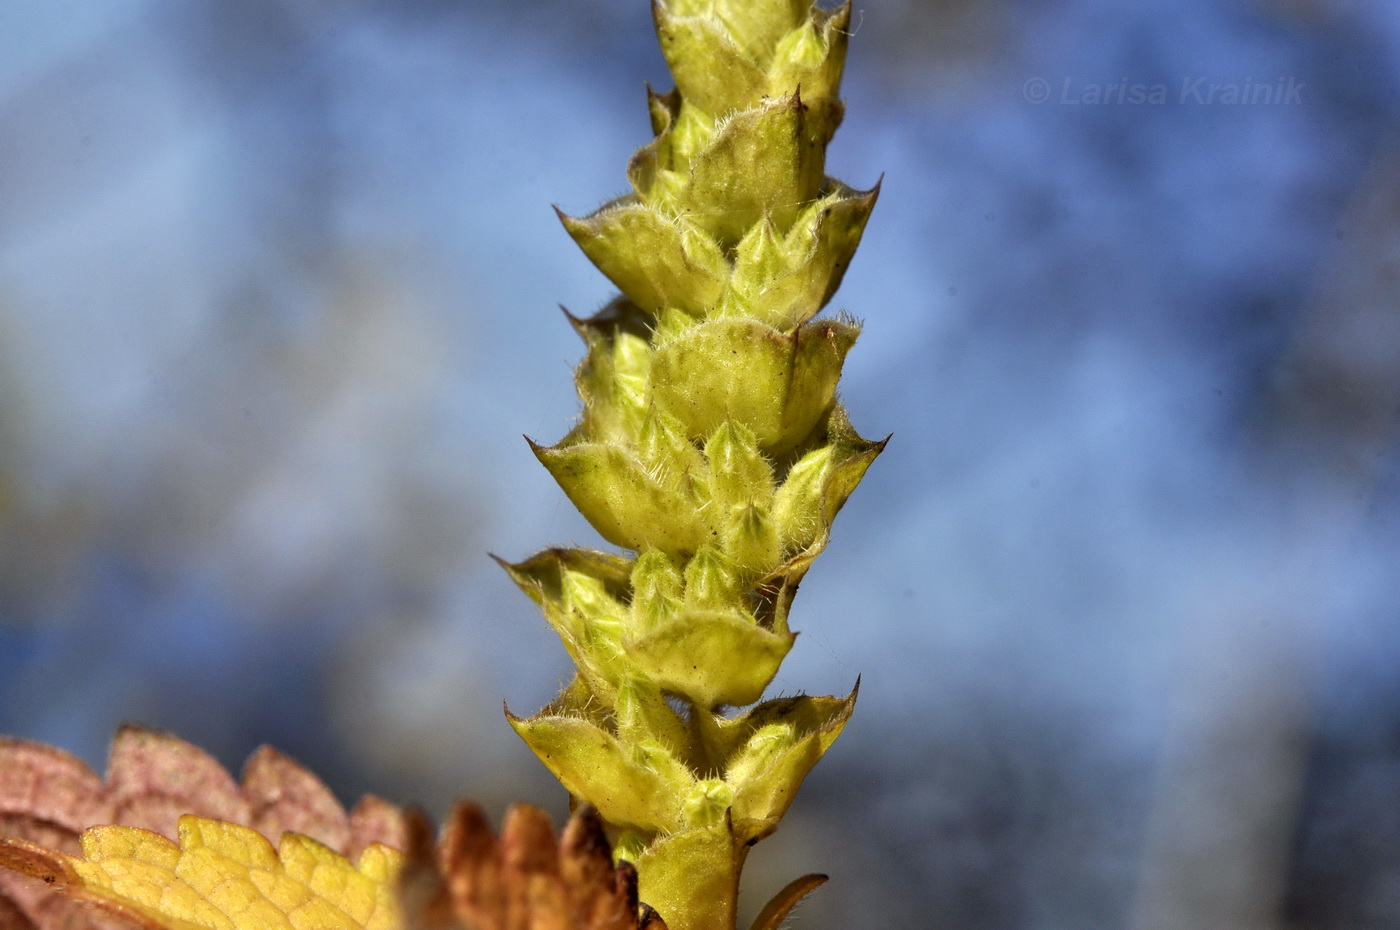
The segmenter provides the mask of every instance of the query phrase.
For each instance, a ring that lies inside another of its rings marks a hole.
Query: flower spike
[[[879,184],[865,193],[825,176],[825,151],[843,116],[838,94],[849,35],[850,3],[827,11],[804,0],[654,0],[652,17],[677,89],[646,95],[654,139],[635,153],[626,169],[633,191],[582,218],[556,211],[566,231],[622,294],[591,319],[568,318],[588,349],[574,380],[583,406],[579,423],[553,447],[529,442],[535,455],[599,534],[626,554],[556,548],[504,568],[541,609],[578,668],[569,686],[538,715],[508,721],[580,804],[596,809],[617,858],[636,863],[639,895],[674,930],[734,930],[738,878],[750,846],[775,830],[806,775],[843,729],[857,698],[795,696],[759,703],[795,639],[788,616],[799,583],[830,537],[833,520],[885,443],[860,438],[836,397],[841,369],[861,330],[850,317],[818,318],[841,283],[878,196]],[[824,876],[792,882],[759,916],[754,930],[772,930]]]

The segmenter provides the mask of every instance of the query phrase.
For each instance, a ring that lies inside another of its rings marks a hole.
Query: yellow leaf
[[[257,831],[231,823],[184,815],[178,822],[179,845],[156,833],[132,827],[104,826],[86,830],[81,837],[83,858],[68,858],[88,894],[130,907],[173,930],[394,930],[401,926],[395,889],[403,855],[377,843],[367,848],[356,864],[301,834],[285,833],[277,849]]]

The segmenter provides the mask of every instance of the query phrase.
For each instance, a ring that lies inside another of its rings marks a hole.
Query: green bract
[[[674,0],[653,3],[657,32],[678,89],[648,97],[654,140],[636,153],[627,168],[634,192],[581,219],[559,214],[568,233],[623,294],[587,321],[570,318],[587,347],[575,381],[584,406],[579,424],[555,445],[530,447],[601,537],[630,554],[554,548],[505,569],[542,610],[577,666],[575,678],[543,712],[509,722],[579,802],[593,804],[607,822],[618,852],[639,866],[641,899],[657,909],[672,930],[733,930],[739,872],[750,845],[774,830],[806,775],[844,727],[856,698],[798,696],[756,704],[795,641],[787,616],[799,582],[828,540],[834,518],[884,444],[859,437],[836,398],[842,366],[860,331],[852,319],[815,319],[834,293],[858,245],[879,190],[860,193],[824,175],[825,148],[842,118],[838,89],[846,51],[850,5],[829,12],[796,0]],[[810,877],[792,885],[760,917],[764,927],[777,924],[802,893],[819,883]]]

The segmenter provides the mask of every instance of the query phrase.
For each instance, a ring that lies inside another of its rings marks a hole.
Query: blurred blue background
[[[858,8],[845,89],[849,115],[829,154],[829,173],[862,188],[885,176],[882,200],[835,305],[867,320],[842,382],[845,402],[864,435],[895,437],[845,511],[793,614],[802,635],[777,684],[783,692],[843,693],[862,675],[861,707],[777,835],[750,858],[749,908],[805,870],[835,877],[801,915],[803,927],[1376,929],[1400,925],[1400,557],[1400,144],[1400,7],[1387,0],[875,0]],[[499,702],[533,713],[569,672],[564,652],[531,605],[486,557],[596,540],[519,439],[557,440],[577,413],[569,374],[582,349],[554,305],[589,313],[611,292],[558,226],[549,204],[580,214],[624,191],[626,157],[648,139],[643,84],[670,87],[642,0],[400,0],[4,0],[0,21],[0,732],[60,744],[101,769],[110,732],[125,718],[176,731],[236,768],[259,743],[271,742],[320,772],[347,802],[367,790],[443,812],[455,796],[563,806],[562,794],[504,724]]]

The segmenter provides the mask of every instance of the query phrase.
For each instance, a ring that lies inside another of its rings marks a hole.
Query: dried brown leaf
[[[267,837],[277,837],[287,830],[312,836],[334,849],[343,850],[350,839],[351,829],[345,810],[321,780],[289,757],[265,745],[254,752],[243,771],[243,797],[251,806],[249,824]]]
[[[406,930],[665,930],[665,924],[648,908],[637,903],[635,870],[625,862],[614,868],[602,824],[590,808],[575,814],[559,841],[545,812],[524,804],[511,807],[498,840],[478,806],[460,803],[453,811],[439,841],[434,846],[431,828],[421,813],[410,818],[406,865],[401,877]]]
[[[69,895],[68,891],[81,885],[77,876],[62,854],[25,841],[0,839],[0,930],[156,930],[149,921],[126,909],[90,899],[80,893]]]
[[[37,743],[11,739],[0,739],[0,835],[22,839],[53,849],[69,852],[77,852],[77,836],[86,827],[106,816],[109,810],[103,794],[103,781],[81,760],[57,748]]]
[[[355,858],[367,847],[376,843],[403,850],[408,847],[408,827],[404,811],[396,805],[372,794],[367,794],[361,798],[350,812],[348,821],[350,835],[345,852],[348,857]]]
[[[207,752],[170,734],[129,724],[121,727],[113,741],[109,756],[106,793],[111,807],[110,816],[103,823],[140,827],[174,839],[179,816],[189,814],[251,826],[250,805],[231,775]]]
[[[33,848],[77,855],[79,834],[90,826],[111,824],[138,827],[175,839],[179,816],[190,814],[251,827],[276,843],[285,831],[305,834],[353,859],[375,843],[403,849],[407,838],[403,811],[378,797],[365,796],[348,815],[330,790],[308,770],[280,752],[264,747],[252,755],[239,783],[207,752],[172,735],[128,724],[113,739],[105,780],[78,758],[51,746],[22,740],[0,739],[0,930],[126,930],[143,925],[141,917],[84,898],[55,892],[58,881],[44,882],[18,866],[23,860],[32,863]],[[14,850],[32,846],[26,854]]]
[[[103,780],[79,759],[52,746],[11,739],[0,739],[0,837],[26,841],[41,849],[72,853],[79,852],[78,836],[85,827],[102,819],[109,809],[103,796]],[[0,847],[0,930],[115,930],[116,925],[57,893],[45,882],[28,878],[38,860],[34,850],[9,852]]]

